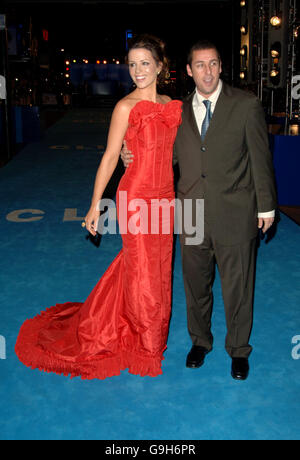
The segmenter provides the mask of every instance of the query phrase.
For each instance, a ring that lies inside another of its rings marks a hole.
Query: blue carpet
[[[110,112],[91,109],[70,111],[67,116],[50,128],[41,142],[29,145],[0,171],[1,268],[0,376],[1,380],[0,437],[6,440],[56,440],[71,439],[136,440],[267,439],[299,439],[300,411],[299,379],[300,375],[300,360],[292,358],[292,338],[300,334],[300,228],[283,214],[274,238],[267,244],[262,242],[258,253],[254,324],[251,342],[254,350],[250,358],[250,376],[246,382],[235,382],[230,375],[230,359],[224,350],[225,320],[218,272],[214,286],[215,304],[213,319],[214,349],[201,369],[193,370],[185,368],[185,361],[190,345],[186,324],[186,315],[179,246],[177,240],[174,274],[173,308],[168,345],[163,364],[163,375],[156,378],[132,376],[125,371],[119,376],[101,381],[86,381],[30,370],[20,363],[14,353],[14,346],[21,323],[49,306],[68,301],[84,301],[102,274],[121,248],[121,236],[105,235],[98,250],[86,240],[79,222],[88,210],[96,171],[105,142]]]

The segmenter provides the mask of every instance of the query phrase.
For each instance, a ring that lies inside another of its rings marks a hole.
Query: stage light
[[[280,66],[279,61],[281,57],[281,44],[278,40],[277,42],[272,43],[270,47],[271,62],[270,64],[271,68],[269,73],[270,81],[274,86],[278,86],[280,82]]]
[[[120,61],[117,60],[116,63],[118,66],[120,63]]]
[[[74,59],[73,62],[74,63],[78,62]]]
[[[279,84],[280,80],[280,74],[279,70],[275,69],[272,69],[270,73],[270,79],[274,86],[277,86]]]
[[[297,124],[293,124],[289,126],[289,135],[296,136],[300,135],[299,134],[299,125]]]
[[[274,86],[278,86],[280,83],[280,73],[279,69],[274,68],[272,69],[271,70],[269,76],[271,82]]]
[[[240,29],[240,30],[242,34],[246,34],[247,32],[246,31],[246,27],[245,26],[241,26]]]
[[[271,45],[270,52],[273,59],[279,58],[281,55],[281,44],[280,42],[276,42]]]
[[[65,63],[67,66],[70,65],[70,61],[68,59]]]
[[[99,60],[97,60],[96,63],[97,64],[99,65],[101,61]]]
[[[59,51],[64,52],[65,50],[63,48]]]
[[[273,59],[278,58],[279,54],[280,53],[276,50],[271,49],[273,50],[269,51],[271,52],[271,55]]]
[[[104,59],[103,64],[107,64],[107,61],[105,60]]]
[[[289,39],[290,35],[289,24],[289,2],[280,0],[271,0],[269,3],[270,9],[269,7],[270,14],[268,24],[268,53],[267,86],[271,88],[285,88],[287,83],[288,61],[289,49]]]
[[[240,79],[243,80],[245,79],[246,75],[244,71],[241,71],[240,74]]]
[[[65,74],[65,77],[68,78],[71,76],[69,74]]]
[[[279,27],[281,24],[281,18],[279,16],[275,15],[270,19],[271,26],[272,25],[274,27]]]
[[[245,0],[241,0],[240,2],[240,6],[243,7],[247,6],[246,5],[246,1]]]
[[[240,50],[240,55],[243,56],[247,56],[247,47],[245,44]]]

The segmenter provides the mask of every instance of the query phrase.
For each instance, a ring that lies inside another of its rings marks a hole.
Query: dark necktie
[[[204,120],[202,124],[201,135],[202,140],[203,142],[208,128],[209,126],[210,121],[212,117],[211,108],[211,101],[207,100],[204,100],[203,103],[205,105],[206,109],[206,114]]]

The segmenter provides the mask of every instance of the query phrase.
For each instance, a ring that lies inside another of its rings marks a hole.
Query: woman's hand
[[[84,220],[86,224],[86,228],[94,237],[96,234],[97,228],[100,215],[100,211],[95,208],[97,207],[93,206],[92,205],[86,216]]]
[[[131,151],[127,149],[127,145],[125,139],[123,145],[121,152],[121,158],[123,162],[125,168],[127,168],[128,167],[130,163],[132,163],[134,155],[130,153],[132,152]]]

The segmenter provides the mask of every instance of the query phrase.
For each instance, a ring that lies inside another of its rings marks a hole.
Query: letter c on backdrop
[[[6,219],[11,222],[19,222],[17,223],[24,222],[30,222],[37,221],[43,219],[43,216],[31,217],[22,217],[20,216],[24,214],[41,215],[39,214],[45,215],[44,211],[36,209],[24,209],[20,210],[17,210],[13,211],[6,216]]]

